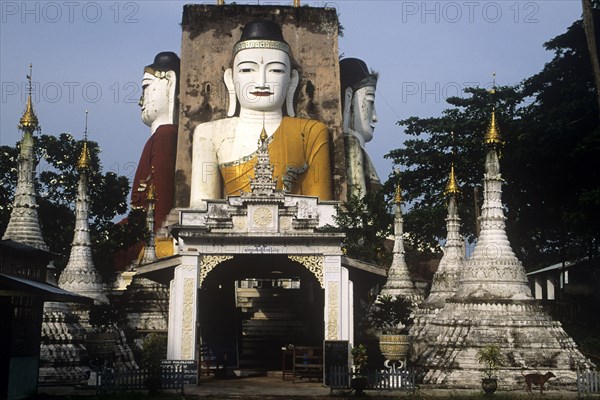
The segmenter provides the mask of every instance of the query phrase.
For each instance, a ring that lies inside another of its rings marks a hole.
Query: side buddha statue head
[[[293,64],[290,46],[284,40],[280,26],[276,22],[265,20],[257,20],[246,23],[239,41],[234,45],[232,67],[227,69],[224,74],[224,79],[229,95],[229,105],[227,115],[230,117],[236,114],[238,103],[240,110],[251,110],[265,112],[281,111],[285,103],[288,116],[294,116],[293,100],[299,79],[298,71],[293,68]]]
[[[365,143],[372,140],[377,117],[374,101],[377,82],[378,77],[377,73],[370,72],[364,61],[356,58],[345,58],[340,61],[341,93],[343,112],[343,132],[347,134],[351,134],[357,137],[363,147]]]
[[[179,57],[173,52],[160,52],[155,57],[153,63],[145,67],[142,83],[142,95],[139,102],[141,109],[141,115],[142,121],[151,128],[153,134],[159,126],[169,124],[177,124],[177,101],[179,85],[180,63]]]

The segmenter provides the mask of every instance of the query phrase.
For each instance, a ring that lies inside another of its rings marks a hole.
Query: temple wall
[[[243,26],[251,20],[260,19],[274,20],[282,26],[284,38],[290,46],[301,79],[296,92],[296,116],[320,120],[328,126],[333,144],[332,153],[334,199],[345,199],[346,183],[344,142],[341,129],[342,121],[338,53],[338,21],[335,9],[305,7],[240,5],[185,5],[183,13],[182,28],[180,108],[176,173],[175,207],[189,207],[192,151],[192,136],[194,128],[200,123],[227,117],[228,93],[223,80],[223,73],[231,65],[233,45],[239,40]]]

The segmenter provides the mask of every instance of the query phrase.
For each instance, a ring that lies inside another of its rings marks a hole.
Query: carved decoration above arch
[[[202,260],[200,264],[198,282],[198,288],[202,287],[202,283],[208,274],[213,269],[219,264],[223,262],[227,261],[233,258],[233,256],[225,255],[207,255],[202,257]]]
[[[292,255],[288,255],[288,258],[291,260],[299,263],[306,267],[316,277],[320,284],[321,288],[324,288],[323,275],[323,268],[324,260],[323,256],[307,255],[308,256]]]

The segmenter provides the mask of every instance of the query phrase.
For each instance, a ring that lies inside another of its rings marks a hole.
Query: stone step
[[[269,288],[237,288],[236,293],[238,298],[273,298],[271,297],[290,298],[296,296],[300,292],[296,289]]]
[[[304,325],[303,321],[285,320],[252,319],[248,320],[242,321],[242,326],[245,330],[245,328],[261,327],[277,329],[278,328],[298,329],[302,328]]]
[[[270,311],[257,311],[252,314],[252,319],[257,320],[266,320],[266,319],[275,321],[282,320],[286,320],[287,323],[289,319],[293,321],[293,319],[298,314],[287,311],[278,311],[272,310],[274,311],[268,310]]]

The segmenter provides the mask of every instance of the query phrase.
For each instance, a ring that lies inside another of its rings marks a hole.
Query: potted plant
[[[492,344],[488,344],[483,347],[477,352],[476,357],[479,363],[484,365],[484,372],[485,376],[482,380],[482,388],[486,395],[493,394],[497,388],[497,378],[495,374],[499,367],[504,366],[504,358],[498,345]]]
[[[401,360],[405,358],[408,352],[409,344],[408,329],[412,322],[414,305],[412,301],[406,297],[398,296],[383,295],[378,297],[371,308],[370,315],[371,324],[379,335],[380,349],[386,359],[394,361]]]
[[[165,335],[155,333],[151,333],[144,339],[141,364],[148,374],[145,383],[150,395],[158,393],[162,387],[161,364],[162,360],[166,359],[167,353],[167,339]]]
[[[354,371],[352,375],[351,384],[352,389],[354,389],[356,395],[363,395],[366,388],[368,384],[367,369],[367,363],[368,359],[366,347],[362,344],[357,345],[359,346],[355,346],[351,349],[351,353],[353,361]]]

